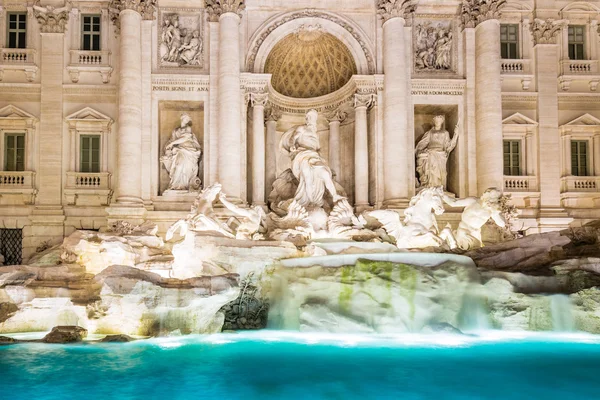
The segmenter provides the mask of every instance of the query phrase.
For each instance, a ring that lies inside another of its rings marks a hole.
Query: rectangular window
[[[24,171],[25,159],[25,133],[7,133],[5,136],[5,160],[4,171]]]
[[[585,26],[568,26],[568,43],[569,59],[574,60],[585,60]]]
[[[509,24],[504,24],[500,26],[501,40],[501,55],[502,59],[518,59],[519,57],[518,46],[519,48],[519,25]]]
[[[17,48],[26,49],[26,37],[27,17],[27,13],[7,13],[7,40],[8,48]]]
[[[82,22],[82,50],[95,51],[100,51],[100,36],[101,38],[100,19],[101,19],[99,15],[83,15]]]
[[[82,135],[80,138],[80,172],[89,173],[96,173],[100,172],[100,143],[101,135]]]
[[[582,140],[571,140],[571,176],[588,176],[588,141]]]
[[[521,176],[521,141],[517,140],[504,140],[503,143],[504,165],[504,176]]]

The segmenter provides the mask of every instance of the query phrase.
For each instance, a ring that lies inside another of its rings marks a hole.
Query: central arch
[[[297,31],[303,26],[319,25],[325,32],[330,34],[340,41],[349,51],[354,61],[358,75],[370,75],[375,73],[375,61],[373,47],[360,27],[351,21],[332,13],[308,9],[277,16],[266,22],[252,37],[247,59],[248,70],[255,73],[264,73],[268,56],[274,48],[278,42]]]

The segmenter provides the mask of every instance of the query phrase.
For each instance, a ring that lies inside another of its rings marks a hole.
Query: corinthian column
[[[115,23],[120,34],[119,94],[119,106],[118,115],[119,133],[117,139],[117,176],[116,189],[118,206],[141,207],[143,203],[141,198],[142,142],[142,55],[141,26],[142,16],[152,18],[155,8],[153,0],[113,0],[109,7],[112,13],[112,18]]]
[[[502,189],[503,183],[502,111],[501,80],[500,28],[499,23],[500,12],[507,0],[486,0],[486,7],[482,7],[479,0],[464,0],[462,7],[462,23],[464,28],[475,28],[475,90],[476,130],[477,134],[476,147],[477,188],[480,194],[490,187]]]
[[[271,105],[266,115],[266,152],[265,156],[266,160],[266,189],[270,192],[273,184],[276,179],[277,171],[277,161],[276,156],[278,152],[278,146],[279,140],[277,133],[277,121],[281,118],[281,114],[278,109]]]
[[[252,133],[252,202],[254,206],[264,206],[265,204],[265,124],[265,108],[268,98],[268,93],[253,93],[250,97],[251,104],[253,108]]]
[[[405,19],[414,12],[416,5],[416,0],[378,0],[377,5],[378,13],[383,20],[383,64],[384,72],[383,109],[383,149],[384,195],[383,206],[390,208],[402,207],[407,204],[410,191],[409,176],[414,173],[410,169],[414,143],[409,143],[408,120],[408,113],[413,111],[408,109],[410,94],[409,86],[410,80],[410,69],[406,64],[405,28]]]
[[[218,98],[218,178],[223,187],[223,191],[235,201],[241,202],[242,192],[242,179],[240,161],[242,149],[241,144],[241,123],[240,119],[241,111],[240,67],[239,34],[239,27],[241,19],[241,13],[245,7],[244,0],[206,0],[206,8],[211,21],[219,21]]]
[[[329,165],[333,173],[339,178],[341,173],[340,150],[340,124],[347,118],[347,114],[341,110],[337,110],[326,116],[329,123],[329,130],[328,157]]]
[[[360,95],[358,94],[354,96],[355,120],[355,135],[354,139],[355,169],[354,173],[355,181],[355,207],[358,212],[364,211],[369,205],[368,197],[369,191],[369,168],[368,137],[368,131],[367,110],[373,103],[374,95]]]

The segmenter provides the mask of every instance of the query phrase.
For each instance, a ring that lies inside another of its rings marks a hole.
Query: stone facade
[[[205,1],[161,0],[0,0],[0,218],[3,229],[23,229],[23,256],[31,255],[40,245],[57,243],[76,229],[100,229],[118,220],[157,222],[162,233],[174,222],[186,216],[199,188],[169,191],[169,175],[162,161],[168,143],[178,143],[174,133],[182,114],[189,116],[191,130],[201,147],[197,181],[206,187],[219,182],[233,204],[265,206],[275,178],[290,165],[278,148],[282,133],[303,122],[306,110],[317,109],[321,153],[358,211],[383,208],[404,209],[419,188],[414,149],[437,115],[446,117],[444,129],[459,138],[447,162],[447,190],[461,198],[480,195],[491,186],[508,192],[522,212],[518,228],[529,234],[558,229],[600,218],[600,85],[599,1],[409,0],[295,0],[215,0]],[[460,212],[449,209],[444,216],[453,226],[460,221]]]

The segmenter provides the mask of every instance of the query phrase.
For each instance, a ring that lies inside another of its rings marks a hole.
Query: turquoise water
[[[53,399],[338,399],[600,399],[600,339],[589,336],[484,336],[480,338],[457,336],[369,336],[296,334],[277,332],[259,332],[252,334],[237,334],[168,338],[122,344],[53,345],[29,344],[0,347],[0,398],[8,400],[25,399],[47,400]]]

